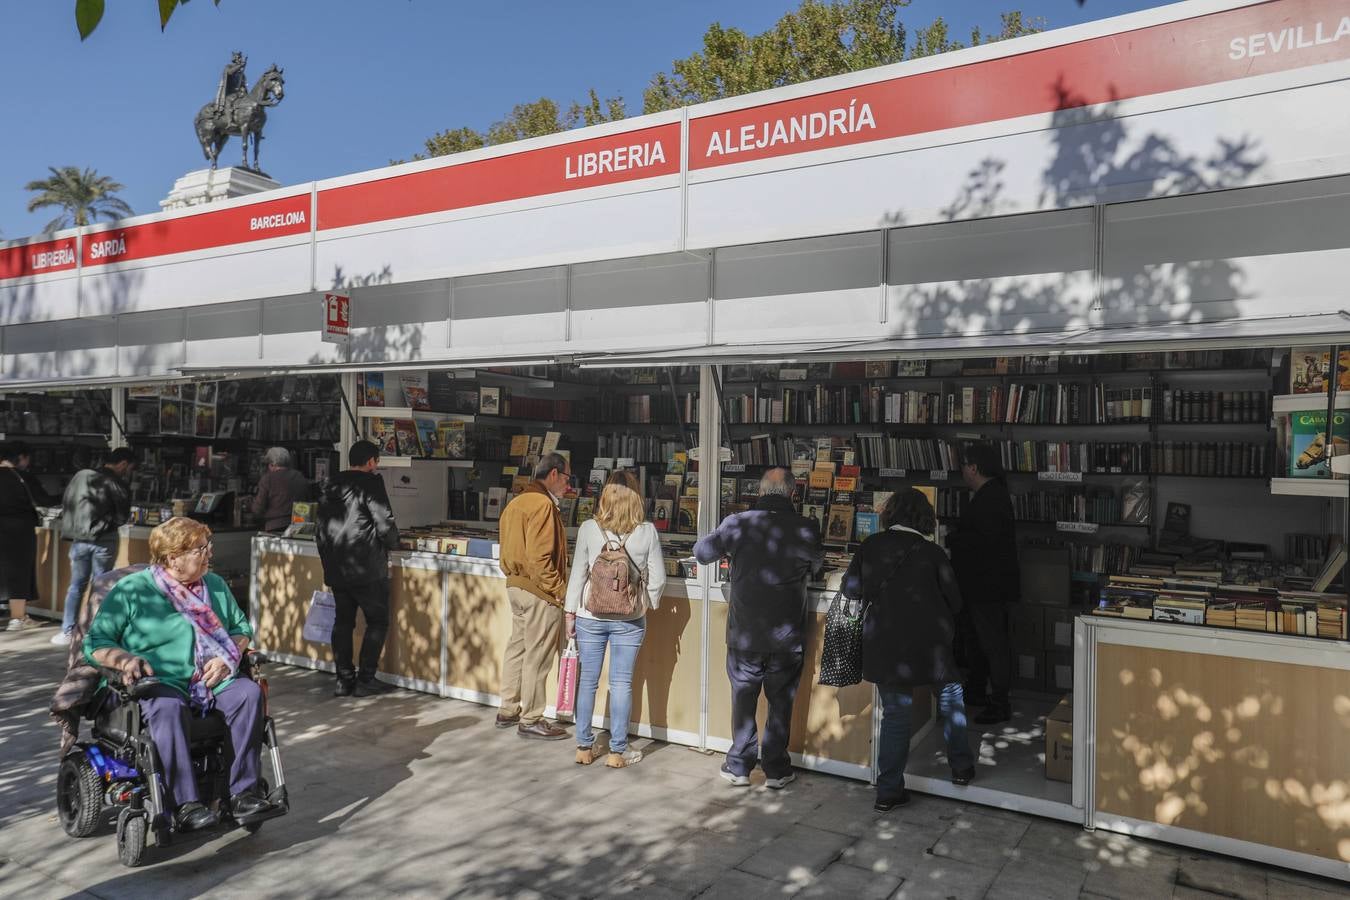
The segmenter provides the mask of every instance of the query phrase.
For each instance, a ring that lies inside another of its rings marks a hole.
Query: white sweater
[[[565,602],[565,611],[583,618],[596,618],[585,609],[590,566],[602,551],[607,540],[622,541],[622,536],[604,530],[592,519],[585,522],[579,529]],[[637,569],[645,574],[645,586],[651,610],[658,607],[666,579],[666,574],[658,532],[650,522],[643,522],[629,535],[623,545]],[[641,606],[630,619],[635,620],[645,616],[647,606]],[[605,616],[609,620],[617,617]]]

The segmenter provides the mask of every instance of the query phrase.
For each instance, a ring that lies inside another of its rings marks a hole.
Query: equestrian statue
[[[240,136],[243,147],[242,168],[262,174],[258,164],[259,145],[263,137],[262,131],[267,119],[266,109],[278,104],[284,97],[283,70],[272,64],[249,90],[245,70],[247,58],[237,50],[221,74],[215,99],[202,107],[195,119],[195,130],[203,151],[212,169],[216,168],[219,154],[231,135]],[[253,166],[248,165],[250,138],[253,146]]]

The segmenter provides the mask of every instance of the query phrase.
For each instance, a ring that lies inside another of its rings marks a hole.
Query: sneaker
[[[21,619],[17,618],[11,618],[7,627],[6,631],[17,632],[22,631],[36,626],[37,624],[33,619],[25,617]]]
[[[720,769],[720,776],[734,787],[744,787],[749,785],[750,781],[747,775],[739,775],[730,770],[724,762]]]
[[[785,775],[778,778],[766,778],[765,787],[774,790],[781,790],[796,780],[795,772],[790,771]]]
[[[874,811],[885,813],[908,803],[910,799],[910,795],[904,789],[898,797],[886,799],[878,797],[873,807]]]
[[[55,633],[50,640],[50,644],[61,646],[68,646],[71,642],[71,636],[67,633],[63,632]]]
[[[609,768],[619,769],[634,765],[642,760],[643,754],[640,750],[632,749],[628,749],[621,753],[611,752],[607,756],[605,765]]]

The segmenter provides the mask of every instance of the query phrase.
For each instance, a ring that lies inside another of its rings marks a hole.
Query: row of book
[[[1080,522],[1104,524],[1148,524],[1150,508],[1146,489],[1128,487],[1120,493],[1105,488],[1049,490],[1037,490],[1011,494],[1014,520],[1027,522]],[[943,518],[959,518],[970,502],[970,491],[959,488],[939,488],[937,492],[936,513]]]
[[[1190,441],[1120,442],[1016,441],[996,441],[1005,470],[1016,472],[1069,472],[1190,475],[1195,476],[1257,477],[1268,475],[1269,448],[1263,443],[1235,441],[1202,442]]]
[[[367,438],[379,447],[382,455],[425,458],[462,459],[468,458],[468,446],[465,423],[458,420],[440,420],[427,416],[415,416],[411,419],[367,418]]]
[[[1217,585],[1178,578],[1160,578],[1136,575],[1113,575],[1103,587],[1094,614],[1306,636],[1342,640],[1347,639],[1347,599],[1344,595],[1295,590]]]
[[[1213,424],[1266,422],[1269,417],[1269,392],[1262,390],[1228,391],[1200,390],[1165,390],[1163,394],[1162,421],[1170,423],[1198,423]]]
[[[683,451],[686,443],[655,434],[637,434],[622,432],[608,432],[596,434],[596,452],[598,456],[611,457],[626,457],[648,462],[671,459],[677,452]]]

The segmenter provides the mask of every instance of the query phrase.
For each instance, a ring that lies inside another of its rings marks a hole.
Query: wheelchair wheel
[[[86,755],[80,750],[66,756],[61,763],[57,785],[57,798],[58,816],[65,832],[72,837],[82,838],[92,835],[98,826],[102,807],[102,788],[101,779]]]
[[[117,842],[119,858],[123,865],[129,867],[138,867],[143,860],[147,842],[148,818],[145,813],[125,808],[119,816],[117,831]]]

